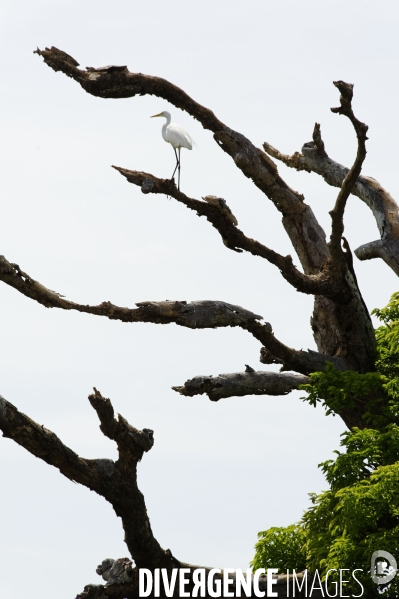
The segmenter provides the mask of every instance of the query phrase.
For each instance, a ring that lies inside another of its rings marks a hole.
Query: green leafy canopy
[[[389,552],[399,559],[399,292],[393,295],[386,307],[372,312],[383,324],[375,330],[377,344],[375,371],[362,374],[351,371],[337,371],[330,363],[324,372],[310,374],[310,383],[301,388],[308,393],[304,400],[315,407],[320,401],[330,415],[345,409],[363,408],[366,428],[355,428],[341,434],[341,446],[345,451],[335,451],[336,458],[319,464],[329,485],[329,489],[319,494],[310,494],[311,505],[298,524],[279,528],[275,527],[259,533],[255,556],[251,564],[255,568],[275,567],[282,571],[294,568],[298,571],[307,568],[325,575],[329,569],[363,569],[363,576],[358,576],[365,588],[365,596],[380,596],[381,590],[386,598],[399,597],[399,575],[385,589],[379,588],[370,580],[370,562],[373,552],[381,549]],[[358,593],[359,586],[353,591]]]

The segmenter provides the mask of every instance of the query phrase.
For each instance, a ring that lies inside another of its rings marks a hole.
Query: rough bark
[[[225,302],[208,300],[190,302],[165,300],[160,302],[147,301],[135,303],[139,307],[134,309],[117,306],[107,301],[95,306],[80,304],[66,299],[58,293],[47,288],[21,270],[18,265],[9,263],[4,256],[0,256],[0,280],[12,287],[24,295],[48,308],[58,308],[66,310],[73,310],[99,316],[104,316],[112,320],[120,320],[124,322],[149,322],[157,324],[166,324],[173,323],[193,329],[232,326],[241,326],[249,321],[262,319],[261,316],[243,308]]]
[[[97,306],[79,304],[66,299],[56,292],[49,289],[22,271],[18,265],[8,262],[4,256],[0,256],[0,280],[14,288],[21,293],[48,308],[57,308],[77,311],[131,323],[144,322],[159,324],[175,324],[192,329],[227,327],[239,327],[249,332],[268,349],[274,358],[274,362],[282,364],[284,369],[297,371],[306,374],[318,370],[324,370],[327,362],[332,362],[340,370],[348,369],[348,365],[342,358],[311,351],[305,352],[290,348],[275,338],[270,323],[260,323],[263,317],[239,306],[220,301],[203,300],[188,303],[184,301],[138,302],[135,309],[116,306],[109,302],[103,302]],[[206,202],[198,202],[207,206]]]
[[[332,221],[332,227],[329,245],[331,256],[338,258],[342,252],[342,248],[341,243],[344,230],[344,225],[343,218],[347,200],[360,174],[363,163],[366,157],[366,150],[365,143],[368,138],[366,135],[368,128],[365,124],[359,121],[355,116],[352,109],[353,85],[339,81],[334,83],[341,93],[340,100],[340,107],[332,108],[331,111],[338,114],[345,115],[351,122],[356,132],[358,143],[357,155],[353,165],[343,181],[333,209],[330,213]]]
[[[380,258],[399,276],[399,206],[389,193],[380,183],[371,177],[359,175],[351,193],[363,201],[370,209],[375,219],[380,235],[380,239],[365,244],[354,250],[358,260],[367,260],[375,258]],[[320,125],[316,122],[313,134],[313,141],[305,143],[302,148],[302,153],[297,152],[292,155],[283,154],[266,142],[262,145],[268,154],[292,168],[309,172],[313,172],[323,177],[324,181],[332,186],[340,188],[349,171],[349,169],[330,158],[325,150],[324,142],[321,138]]]
[[[73,310],[128,322],[175,323],[192,329],[237,326],[245,330],[262,344],[261,361],[266,364],[275,363],[301,374],[258,372],[246,365],[246,372],[207,376],[197,376],[174,390],[186,396],[206,394],[213,401],[233,396],[258,395],[284,395],[308,382],[310,373],[323,370],[329,361],[339,370],[351,369],[366,373],[373,369],[375,340],[370,318],[358,286],[348,243],[344,237],[344,213],[349,194],[357,194],[371,208],[380,228],[381,240],[358,248],[357,255],[364,260],[380,255],[399,275],[399,220],[397,206],[390,196],[373,180],[359,177],[366,154],[367,126],[356,118],[352,109],[353,86],[340,81],[334,83],[341,93],[340,106],[331,110],[347,117],[353,125],[358,141],[357,156],[351,169],[345,169],[328,158],[318,125],[314,128],[313,145],[305,144],[302,155],[284,156],[266,143],[264,151],[255,147],[248,139],[223,123],[207,108],[197,103],[182,90],[163,79],[129,72],[125,66],[80,69],[75,59],[54,47],[36,51],[53,70],[62,72],[79,83],[86,92],[101,98],[124,98],[150,94],[163,98],[189,113],[211,132],[219,147],[231,157],[235,164],[276,207],[282,215],[283,225],[299,258],[303,272],[294,265],[291,256],[283,256],[256,240],[248,238],[238,227],[237,220],[224,199],[208,195],[201,200],[193,199],[176,189],[175,182],[157,178],[152,174],[113,167],[130,182],[140,187],[143,194],[159,193],[172,197],[208,220],[220,235],[225,245],[233,251],[247,251],[272,263],[297,291],[315,295],[315,307],[311,323],[319,352],[292,349],[275,338],[270,323],[261,322],[262,317],[241,307],[218,301],[199,301],[188,303],[183,301],[141,302],[133,309],[115,306],[109,302],[91,306],[75,303],[46,287],[0,256],[0,280],[46,307]],[[79,597],[128,599],[138,596],[138,569],[185,568],[192,574],[197,567],[180,561],[160,546],[152,531],[143,496],[137,486],[137,464],[154,443],[153,430],[133,428],[121,415],[115,418],[112,404],[95,389],[89,399],[98,416],[102,433],[117,444],[118,460],[80,458],[53,433],[33,421],[0,396],[0,428],[5,435],[50,465],[57,467],[64,476],[93,490],[108,501],[123,524],[126,544],[134,563],[128,558],[104,560],[96,571],[105,581],[105,585],[88,585]],[[277,167],[270,155],[293,167],[318,172],[330,184],[340,188],[331,214],[332,222],[330,242],[301,194],[291,189],[278,173]],[[364,403],[360,399],[355,408],[343,409],[340,414],[348,427],[363,426]],[[279,596],[285,597],[286,578],[279,577]]]
[[[268,254],[268,259],[278,266],[287,279],[287,270],[295,288],[306,293],[312,293],[329,301],[316,301],[311,325],[318,332],[315,337],[320,353],[326,353],[335,350],[334,354],[343,357],[350,367],[363,372],[372,368],[374,352],[374,336],[369,315],[357,286],[353,271],[348,263],[348,256],[338,248],[334,256],[330,254],[323,231],[309,206],[305,204],[303,196],[292,190],[280,176],[274,163],[263,150],[257,148],[241,134],[231,129],[216,117],[213,112],[197,103],[179,88],[163,79],[129,72],[127,67],[109,67],[80,69],[77,61],[64,52],[54,47],[36,51],[53,70],[62,72],[76,81],[90,94],[104,98],[123,98],[149,94],[157,95],[186,111],[200,122],[204,128],[212,131],[219,146],[232,157],[236,165],[275,205],[283,215],[283,224],[299,258],[304,272],[302,276],[289,261],[289,257],[284,258],[263,246],[262,251]],[[146,174],[130,171],[130,177],[142,180],[140,185],[145,193],[159,192],[163,184],[165,195],[172,195],[173,186]],[[337,81],[341,94],[341,106],[335,111],[346,115],[355,126],[355,131],[359,134],[362,125],[352,113],[350,85]],[[362,157],[359,151],[351,173],[339,195],[338,205],[343,212],[347,197],[356,181],[355,175],[361,167]],[[228,221],[231,229],[235,229],[234,214],[229,220],[219,201],[219,210],[210,201],[208,206],[216,209],[225,226]],[[324,330],[327,322],[331,324],[336,343],[331,344],[331,335]],[[336,230],[334,249],[340,244],[339,229]],[[228,245],[234,249],[241,247],[233,240],[226,240]],[[233,237],[242,233],[235,230]],[[362,138],[358,135],[359,145]],[[186,195],[184,201],[188,205]]]
[[[324,231],[317,221],[311,209],[303,200],[303,196],[292,190],[280,176],[274,163],[262,150],[257,148],[245,137],[229,128],[216,117],[213,112],[196,102],[178,87],[163,79],[129,72],[126,66],[79,69],[77,61],[64,52],[53,47],[36,51],[53,70],[62,72],[79,83],[88,94],[103,98],[124,98],[147,94],[151,94],[163,98],[188,113],[200,122],[204,128],[212,131],[219,146],[232,157],[237,167],[261,189],[282,214],[282,223],[294,247],[306,274],[317,274],[328,256],[328,250]],[[336,350],[340,342],[339,333],[339,324],[336,319],[333,303],[328,301],[319,303],[316,299],[312,321],[319,332],[317,339],[319,351],[333,355],[330,350]],[[324,324],[330,320],[336,333],[337,343],[331,344],[329,335],[324,336]]]
[[[265,364],[269,364],[273,363],[282,364],[281,370],[290,370],[299,372],[305,375],[318,371],[323,371],[327,362],[331,363],[339,370],[348,370],[348,364],[339,356],[331,356],[310,350],[296,350],[284,344],[275,337],[269,323],[264,324],[256,322],[252,322],[242,326],[247,330],[257,339],[263,344],[260,361]]]
[[[235,396],[260,395],[274,395],[281,396],[290,393],[293,389],[297,389],[301,385],[309,382],[309,378],[302,375],[295,374],[255,371],[247,366],[246,372],[237,373],[221,374],[217,376],[197,376],[192,379],[186,381],[183,386],[172,388],[182,395],[191,397],[195,395],[205,394],[213,401],[217,401],[223,398]]]
[[[119,599],[123,597],[127,599],[138,597],[137,590],[138,585],[137,580],[137,570],[132,565],[128,558],[122,558],[117,560],[109,559],[104,560],[97,568],[97,573],[103,577],[107,584],[103,585],[87,585],[82,593],[78,594],[77,599],[106,599],[112,597]],[[293,574],[289,574],[287,581],[287,574],[279,574],[275,579],[275,584],[272,591],[277,592],[278,598],[285,599],[294,596],[301,599],[309,596],[303,583],[304,573],[298,572],[296,575],[295,591],[293,596]],[[267,576],[261,575],[259,579],[259,590],[265,592],[265,597],[267,597]],[[326,590],[322,584],[323,590],[313,589],[311,596],[317,599],[326,596]],[[235,589],[235,573],[229,573],[229,578],[232,582],[230,590]],[[215,579],[222,580],[224,570],[221,570],[221,574],[215,576]],[[255,599],[256,595],[254,594],[252,589],[251,599]],[[308,579],[312,580],[312,575],[308,572]],[[209,573],[209,568],[204,569]],[[195,569],[201,566],[194,566]],[[300,591],[297,588],[302,587]],[[210,596],[206,593],[206,597]]]
[[[94,389],[94,393],[89,396],[89,401],[99,417],[101,430],[105,436],[116,442],[118,450],[118,460],[81,458],[61,441],[53,432],[40,425],[21,412],[12,404],[0,396],[0,429],[5,437],[11,439],[48,464],[59,469],[62,474],[72,481],[83,485],[104,497],[112,506],[117,515],[121,518],[125,534],[125,541],[134,563],[128,558],[106,559],[97,567],[97,573],[106,581],[105,585],[88,585],[76,598],[85,599],[131,599],[139,597],[139,568],[146,568],[152,571],[156,568],[165,568],[169,573],[173,569],[187,569],[189,582],[186,588],[188,592],[193,586],[192,575],[194,570],[202,567],[182,562],[175,558],[169,549],[165,550],[161,548],[152,531],[143,496],[137,485],[137,465],[144,453],[150,450],[154,443],[153,431],[149,429],[139,430],[132,426],[120,414],[116,420],[111,402]],[[285,597],[286,581],[285,576],[280,576],[278,585]],[[266,577],[262,577],[260,586],[261,590],[266,588]],[[177,584],[173,597],[179,597],[179,589]],[[222,571],[216,578],[222,579]],[[161,592],[161,598],[166,596]],[[233,582],[235,577],[231,575]]]
[[[204,128],[213,132],[215,140],[222,149],[232,157],[237,167],[261,189],[283,214],[283,224],[296,250],[306,274],[317,273],[328,255],[324,231],[317,222],[310,207],[304,203],[303,196],[292,190],[279,175],[275,164],[262,150],[258,149],[243,135],[231,129],[216,117],[212,111],[196,102],[182,90],[164,79],[130,72],[126,66],[120,67],[111,66],[96,68],[78,69],[79,63],[73,58],[64,52],[53,47],[36,51],[53,70],[62,72],[79,83],[86,92],[101,98],[125,98],[144,95],[153,95],[163,98],[189,114],[200,122]]]
[[[238,229],[236,219],[223,199],[212,196],[206,196],[203,202],[189,197],[177,190],[173,181],[158,178],[151,174],[114,167],[132,183],[141,187],[143,193],[160,193],[173,198],[195,211],[200,216],[205,216],[218,231],[227,247],[236,251],[242,249],[267,260],[278,267],[283,277],[299,291],[315,295],[315,309],[312,319],[312,323],[318,348],[332,359],[340,357],[348,363],[351,368],[368,370],[374,357],[374,335],[369,314],[358,288],[351,260],[349,245],[345,244],[345,252],[335,243],[335,255],[330,257],[317,275],[304,275],[296,269],[290,256],[284,257],[256,241],[247,237]],[[341,211],[335,218],[336,227],[342,222],[345,201],[339,200]],[[347,188],[353,183],[353,178],[349,178]]]
[[[333,294],[334,290],[329,280],[319,275],[305,275],[294,266],[291,256],[283,256],[257,241],[247,237],[237,226],[237,221],[224,199],[213,196],[205,196],[202,201],[189,197],[177,189],[172,180],[158,178],[151,174],[137,171],[133,171],[114,166],[129,182],[139,186],[144,194],[153,193],[172,197],[192,210],[196,212],[198,216],[205,216],[208,220],[220,234],[226,247],[235,251],[247,251],[253,255],[263,258],[278,267],[283,277],[294,287],[299,291],[309,294]]]
[[[144,453],[150,450],[153,444],[153,432],[149,429],[138,430],[132,426],[121,416],[116,421],[111,401],[105,398],[95,389],[89,400],[92,406],[96,411],[100,421],[100,427],[104,435],[116,442],[118,449],[119,457],[117,461],[106,459],[89,460],[80,457],[63,443],[54,433],[36,423],[3,398],[0,398],[0,427],[4,437],[10,438],[34,455],[60,470],[62,474],[72,481],[82,484],[105,498],[113,507],[116,513],[122,520],[127,547],[137,566],[151,568],[160,563],[170,565],[171,559],[161,547],[154,537],[151,528],[145,505],[144,498],[137,485],[137,464],[142,458]]]

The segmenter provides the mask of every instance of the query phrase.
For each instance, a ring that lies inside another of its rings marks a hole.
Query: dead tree
[[[284,155],[265,141],[262,149],[256,147],[245,137],[220,121],[211,110],[198,104],[182,90],[164,79],[129,72],[126,66],[80,69],[77,61],[64,52],[53,48],[36,51],[54,71],[60,71],[80,84],[86,92],[101,98],[125,98],[149,94],[158,96],[187,112],[211,132],[218,146],[232,158],[236,167],[272,202],[281,214],[284,228],[297,254],[301,268],[296,266],[292,257],[281,255],[262,243],[245,235],[225,199],[209,195],[201,199],[191,198],[178,190],[173,181],[159,178],[151,174],[113,166],[129,182],[139,187],[144,194],[161,194],[173,198],[200,216],[204,216],[217,231],[226,247],[235,252],[247,251],[266,260],[278,268],[283,278],[299,292],[315,296],[311,326],[318,351],[292,349],[274,336],[271,324],[250,310],[221,301],[201,301],[188,303],[179,301],[143,302],[132,308],[120,307],[107,302],[94,306],[79,304],[65,298],[36,281],[18,266],[0,256],[0,280],[48,308],[79,311],[126,322],[174,323],[191,329],[229,327],[243,328],[260,343],[260,361],[264,364],[280,364],[280,372],[255,371],[248,366],[244,372],[205,377],[198,376],[173,389],[185,396],[205,394],[213,401],[233,396],[258,395],[285,395],[309,381],[309,373],[324,370],[328,362],[338,369],[366,373],[374,370],[375,336],[369,313],[358,286],[349,245],[343,234],[345,205],[350,194],[356,195],[372,210],[381,238],[355,249],[355,254],[360,261],[380,257],[395,273],[399,275],[399,216],[397,203],[374,179],[360,175],[366,155],[367,126],[356,118],[352,109],[353,85],[341,81],[333,82],[340,92],[340,105],[331,111],[349,118],[357,136],[357,155],[350,170],[328,157],[317,123],[313,132],[313,140],[292,156]],[[138,596],[138,569],[188,568],[191,573],[195,566],[184,563],[159,545],[152,532],[143,497],[137,486],[136,465],[154,443],[153,431],[146,429],[139,431],[120,416],[116,420],[110,400],[106,399],[95,389],[88,399],[98,415],[103,434],[116,442],[119,454],[118,461],[82,459],[52,432],[35,423],[5,399],[0,398],[0,427],[4,436],[12,439],[33,454],[58,469],[64,476],[93,490],[110,502],[123,524],[126,544],[132,559],[105,560],[97,571],[106,581],[105,585],[89,585],[78,597],[123,599]],[[275,159],[293,168],[319,174],[330,185],[340,189],[331,212],[331,229],[329,241],[303,196],[289,187],[279,174]],[[337,412],[348,428],[364,426],[365,403],[360,398],[356,405],[345,406]]]

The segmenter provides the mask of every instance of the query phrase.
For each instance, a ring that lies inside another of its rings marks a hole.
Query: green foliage
[[[319,464],[329,484],[329,489],[323,493],[310,495],[312,505],[305,513],[300,523],[286,528],[272,528],[259,534],[253,567],[277,567],[281,570],[288,568],[317,570],[324,576],[329,569],[363,569],[363,575],[359,572],[355,575],[361,580],[367,597],[379,597],[382,590],[384,598],[399,598],[399,574],[386,589],[377,588],[370,578],[370,560],[374,551],[383,550],[390,552],[399,562],[399,292],[394,294],[386,308],[372,311],[383,323],[376,331],[377,347],[375,365],[376,371],[363,374],[351,371],[341,372],[329,364],[324,372],[312,373],[309,384],[302,387],[307,393],[305,400],[315,407],[320,401],[328,414],[350,409],[363,408],[366,414],[365,422],[373,428],[355,429],[342,433],[341,444],[345,451],[335,451],[336,458]],[[357,594],[360,588],[356,585],[352,592]],[[349,585],[346,590],[348,595],[351,589]]]
[[[309,394],[303,399],[315,407],[319,401],[326,410],[326,415],[338,413],[343,410],[359,407],[366,410],[366,419],[373,419],[377,418],[376,407],[381,405],[386,400],[384,386],[387,382],[386,378],[378,372],[370,372],[363,374],[353,371],[337,371],[332,363],[328,363],[324,372],[315,372],[310,375],[311,382],[300,387]],[[385,419],[389,417],[385,414]]]
[[[336,452],[337,458],[320,464],[330,485],[330,489],[318,495],[311,495],[312,507],[305,512],[301,523],[307,539],[305,548],[307,567],[311,570],[318,569],[324,576],[329,568],[363,569],[363,574],[357,573],[369,596],[376,591],[376,586],[371,580],[369,573],[371,556],[374,551],[382,549],[399,558],[399,427],[393,423],[383,432],[370,429],[356,430],[344,433],[341,444],[347,448],[345,453]],[[398,597],[399,589],[399,581],[396,577],[383,597]]]
[[[371,313],[375,315],[385,324],[376,329],[377,351],[376,368],[386,379],[384,386],[385,389],[391,399],[390,404],[391,411],[396,419],[399,420],[399,292],[393,294],[388,304],[384,309],[374,309]]]
[[[380,429],[392,422],[399,424],[399,292],[393,294],[387,306],[382,309],[375,309],[372,313],[384,324],[375,330],[377,345],[376,350],[375,371],[363,374],[353,371],[337,371],[332,364],[328,364],[324,372],[315,372],[310,375],[310,383],[300,388],[308,393],[303,399],[315,407],[320,402],[326,410],[327,415],[358,408],[364,413],[365,422],[370,426]]]
[[[295,568],[302,571],[306,566],[306,556],[303,548],[306,541],[306,536],[303,527],[297,524],[286,527],[274,527],[262,532],[258,533],[258,541],[255,546],[256,551],[254,559],[250,565],[255,570],[261,568],[277,568],[282,571]]]

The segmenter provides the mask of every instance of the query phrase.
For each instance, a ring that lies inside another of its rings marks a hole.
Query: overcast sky
[[[315,348],[309,325],[312,299],[294,292],[274,267],[257,258],[229,251],[206,220],[165,197],[144,195],[109,166],[144,170],[165,178],[174,168],[174,152],[161,138],[161,119],[149,120],[151,114],[165,110],[192,135],[200,149],[182,152],[182,190],[196,198],[212,193],[226,199],[245,233],[284,253],[292,252],[276,210],[193,118],[154,96],[107,101],[87,95],[74,81],[49,69],[32,50],[56,45],[84,66],[127,65],[131,71],[166,77],[213,111],[225,123],[246,135],[258,146],[265,140],[289,154],[310,140],[315,120],[320,123],[327,150],[334,159],[350,166],[357,147],[349,122],[328,110],[339,102],[332,80],[341,79],[355,84],[355,114],[370,126],[364,172],[380,181],[397,199],[399,195],[396,161],[398,128],[398,4],[395,0],[309,1],[286,0],[171,2],[3,0],[1,7],[1,253],[41,283],[75,301],[95,304],[107,300],[129,308],[139,301],[216,299],[236,303],[265,317],[281,340],[296,348]],[[144,493],[154,534],[179,560],[218,567],[247,568],[259,530],[297,522],[309,504],[307,494],[327,487],[316,464],[327,459],[338,446],[343,423],[299,401],[300,392],[287,397],[230,398],[213,404],[205,397],[183,398],[170,389],[195,375],[242,371],[246,363],[259,370],[259,344],[241,329],[194,331],[172,325],[126,324],[83,314],[46,309],[1,283],[0,287],[1,373],[0,394],[52,431],[83,457],[116,457],[114,444],[103,437],[87,397],[95,385],[135,427],[155,430],[155,446],[139,465],[139,485]],[[94,569],[104,558],[128,556],[120,521],[104,499],[73,483],[8,439],[0,438],[1,481],[0,542],[0,596],[16,599],[71,599],[89,583],[102,583]],[[384,305],[399,286],[395,277],[381,261],[354,264],[369,308]],[[323,185],[316,176],[280,168],[283,178],[304,194],[326,231],[336,191]],[[379,237],[372,215],[356,197],[350,200],[344,224],[352,248]]]

